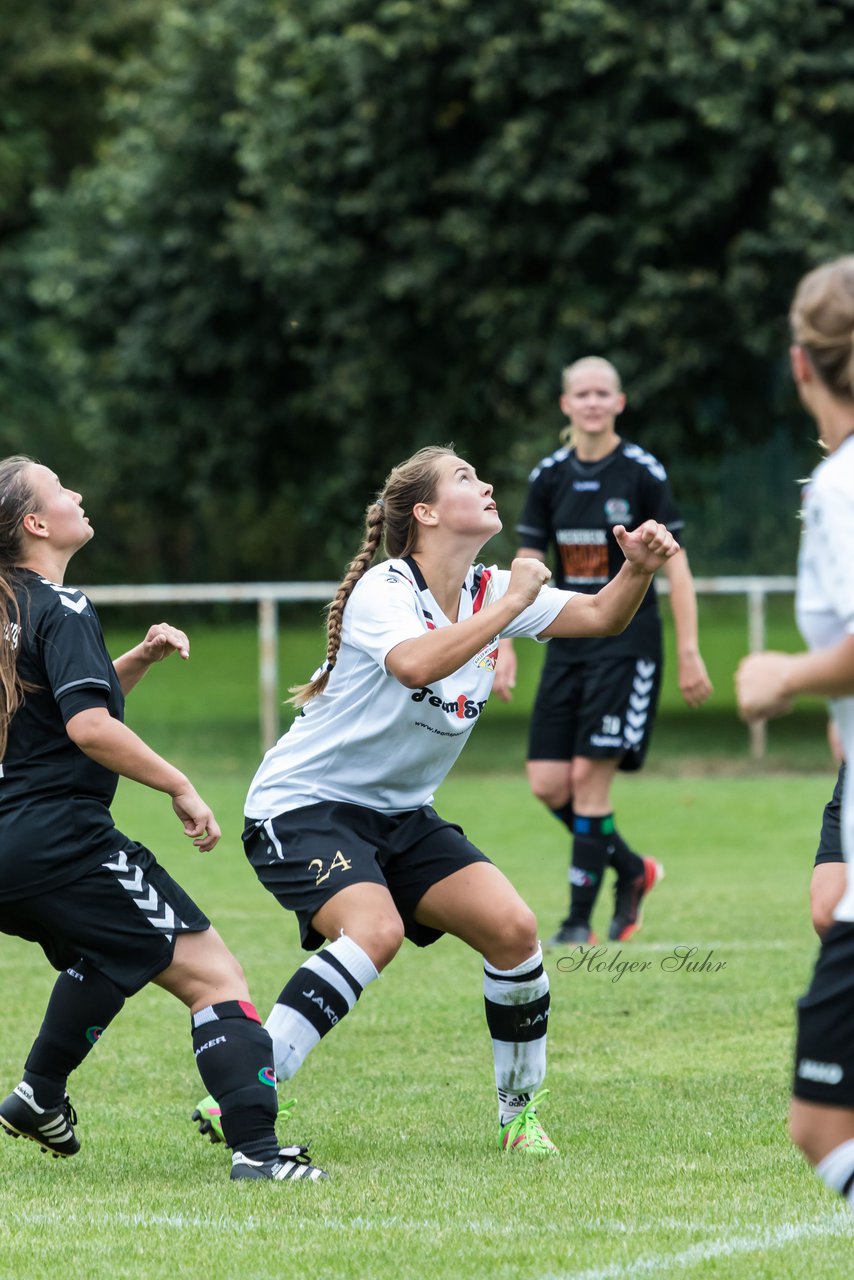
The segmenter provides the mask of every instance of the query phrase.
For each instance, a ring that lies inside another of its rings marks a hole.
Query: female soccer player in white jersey
[[[329,609],[326,661],[311,682],[294,692],[303,712],[263,760],[248,793],[244,839],[247,854],[261,881],[299,920],[303,948],[312,951],[329,941],[288,980],[266,1023],[274,1042],[277,1077],[290,1079],[319,1040],[351,1010],[364,989],[394,957],[405,937],[424,947],[449,931],[483,955],[486,1020],[493,1044],[502,1149],[539,1154],[555,1151],[536,1116],[536,1094],[544,1078],[549,989],[532,913],[503,874],[454,826],[431,809],[432,794],[451,768],[485,707],[491,689],[499,635],[602,635],[622,630],[642,602],[654,571],[679,549],[665,526],[650,520],[632,533],[614,530],[626,560],[620,573],[597,595],[584,596],[547,587],[548,571],[538,560],[517,559],[509,572],[472,564],[482,545],[502,528],[491,486],[449,448],[425,448],[391,472],[378,499],[367,508],[365,538]],[[205,1128],[214,1123],[216,1104],[207,1098],[196,1111]],[[389,559],[371,566],[382,541]]]
[[[736,675],[740,711],[749,720],[784,714],[798,695],[808,693],[829,696],[846,759],[854,760],[854,255],[820,266],[800,281],[790,312],[792,332],[791,366],[801,401],[816,422],[827,456],[816,468],[805,492],[796,604],[798,623],[809,652],[793,655],[772,652],[752,655],[743,660]],[[851,864],[854,853],[854,807],[850,771],[846,770],[842,804],[842,845],[847,867],[846,889],[835,910],[835,922],[824,936],[811,986],[799,1003],[794,1086],[790,1117],[791,1134],[822,1179],[854,1208],[854,881]]]
[[[663,663],[661,624],[655,592],[650,590],[629,626],[619,636],[566,638],[548,647],[530,724],[527,771],[532,793],[567,827],[572,836],[568,914],[546,945],[569,946],[589,941],[591,915],[609,864],[616,872],[609,938],[625,942],[640,928],[642,901],[664,872],[658,861],[635,853],[616,826],[611,793],[617,770],[633,772],[642,767],[654,727]],[[678,534],[682,524],[664,467],[651,453],[617,434],[617,423],[626,401],[617,369],[601,357],[588,355],[563,369],[560,405],[569,422],[562,435],[565,445],[541,461],[531,474],[526,502],[518,523],[520,555],[555,561],[558,586],[587,593],[595,592],[619,571],[623,558],[612,531],[619,524],[632,528],[653,517]],[[699,649],[696,598],[685,549],[663,567],[670,583],[680,691],[690,707],[700,706],[712,689]],[[511,639],[501,642],[495,681],[495,694],[508,702],[515,679],[516,660]]]
[[[94,610],[84,593],[63,583],[69,561],[94,535],[78,494],[64,486],[50,469],[22,456],[0,460],[0,932],[39,943],[59,975],[20,1083],[0,1104],[0,1126],[12,1136],[29,1138],[55,1156],[73,1156],[79,1149],[75,1116],[65,1083],[130,996],[151,980],[179,998],[191,1011],[193,1048],[201,1077],[222,1101],[222,1125],[233,1151],[231,1178],[280,1180],[326,1176],[308,1164],[303,1149],[280,1150],[275,1134],[276,1104],[272,1044],[250,1001],[242,970],[201,911],[144,847],[116,830],[109,810],[120,774],[168,795],[187,835],[201,851],[212,850],[221,836],[214,815],[186,778],[122,723],[125,696],[153,664],[175,652],[188,657],[188,637],[166,623],[153,626],[139,645],[112,663]]]

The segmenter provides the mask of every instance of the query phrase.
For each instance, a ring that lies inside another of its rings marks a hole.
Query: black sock
[[[555,808],[551,809],[552,814],[561,822],[565,825],[571,834],[574,832],[574,820],[575,816],[572,801],[568,801],[566,804],[559,808]]]
[[[197,1067],[207,1090],[219,1102],[223,1132],[227,1145],[254,1158],[270,1158],[279,1151],[275,1128],[278,1111],[272,1042],[253,1005],[242,1001],[225,1001],[207,1007],[194,1014],[192,1034]]]
[[[68,1076],[85,1058],[108,1025],[123,1007],[125,996],[110,979],[81,960],[76,965],[61,973],[55,983],[40,1030],[26,1061],[23,1079],[32,1089],[39,1106],[49,1108],[57,1106],[63,1101]]]
[[[644,865],[642,857],[631,849],[620,834],[615,828],[610,838],[610,846],[612,850],[610,860],[620,880],[633,880],[644,874]]]
[[[609,852],[613,831],[613,815],[601,817],[587,817],[576,814],[575,818],[570,875],[570,899],[569,914],[566,921],[567,925],[589,925],[590,918],[609,859]]]

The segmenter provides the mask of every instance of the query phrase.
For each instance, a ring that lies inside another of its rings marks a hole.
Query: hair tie
[[[326,658],[326,668],[327,672],[331,672],[331,670],[335,667],[337,659],[336,657]]]
[[[383,513],[385,508],[385,502],[383,496],[378,496],[375,501],[375,505],[379,507]]]

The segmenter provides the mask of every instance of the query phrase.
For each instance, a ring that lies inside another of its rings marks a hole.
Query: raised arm
[[[162,623],[151,626],[142,642],[114,661],[114,665],[123,692],[126,696],[146,673],[150,666],[165,659],[176,651],[184,661],[189,658],[189,640],[185,633],[167,623]]]
[[[513,639],[509,637],[502,637],[499,642],[499,652],[494,677],[493,692],[501,701],[508,702],[512,701],[512,691],[515,687],[517,671],[517,662]],[[517,551],[517,558],[533,558],[545,564],[545,553],[536,548],[522,547]]]
[[[679,552],[680,548],[664,525],[649,519],[629,534],[623,525],[614,526],[614,535],[626,559],[618,574],[594,595],[574,594],[554,620],[541,634],[546,637],[592,637],[618,634],[624,630],[638,609],[657,569]]]
[[[403,641],[391,649],[386,659],[387,669],[407,688],[420,688],[457,670],[533,602],[551,575],[547,567],[542,562],[529,558],[517,558],[512,562],[510,583],[504,596],[490,604],[469,618],[448,627],[443,627],[412,639]]]

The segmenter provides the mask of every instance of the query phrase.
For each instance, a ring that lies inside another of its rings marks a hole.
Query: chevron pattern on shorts
[[[649,713],[656,669],[656,663],[642,660],[638,660],[624,726],[624,741],[629,748],[634,748],[642,741]]]
[[[136,905],[148,918],[152,926],[162,931],[170,942],[176,928],[184,929],[185,925],[175,914],[173,908],[161,898],[154,887],[144,882],[142,869],[138,866],[130,867],[126,852],[120,851],[113,860],[102,864],[104,868],[115,873],[118,883],[125,889]]]

